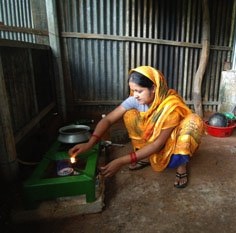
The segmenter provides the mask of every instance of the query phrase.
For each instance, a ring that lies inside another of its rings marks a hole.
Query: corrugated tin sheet
[[[51,56],[50,50],[46,48],[44,49],[35,49],[23,47],[14,47],[0,46],[0,50],[1,64],[3,68],[3,76],[5,81],[6,89],[8,96],[9,108],[11,116],[13,130],[15,134],[29,122],[44,110],[48,106],[53,102],[55,98],[52,67]]]
[[[68,63],[67,72],[69,85],[68,93],[71,93],[70,100],[72,105],[105,104],[110,105],[118,103],[128,95],[127,80],[128,69],[141,65],[151,65],[162,71],[166,77],[170,87],[176,89],[191,106],[192,104],[192,84],[194,76],[198,67],[201,48],[202,24],[202,10],[201,1],[195,0],[183,0],[179,1],[163,0],[147,0],[113,1],[109,0],[97,1],[72,0],[59,2],[59,12],[61,23],[61,29],[63,40],[65,59]],[[232,37],[235,32],[231,27],[233,16],[234,1],[210,0],[209,2],[211,25],[211,50],[208,67],[203,82],[203,102],[206,110],[217,110],[221,72],[224,67],[224,62],[231,61],[232,51]]]
[[[1,0],[0,3],[0,22],[1,22],[5,25],[19,27],[33,28],[33,24],[32,20],[33,18],[31,12],[31,8],[30,1],[28,0]],[[34,35],[26,34],[27,33],[16,32],[0,31],[1,38],[13,40],[17,40],[31,42],[35,42],[35,39]]]
[[[58,6],[58,15],[64,60],[63,67],[65,75],[66,95],[69,108],[75,105],[114,105],[120,103],[128,94],[127,78],[129,69],[141,65],[151,65],[162,71],[166,77],[170,87],[175,89],[180,93],[190,106],[192,106],[192,91],[193,79],[198,67],[201,50],[202,24],[202,10],[201,1],[197,0],[103,0],[99,1],[93,0],[62,0],[56,2]],[[235,0],[209,0],[211,40],[211,51],[207,71],[204,77],[202,89],[202,97],[205,110],[217,110],[221,72],[224,68],[224,62],[233,62],[232,50],[235,40]],[[46,13],[46,5],[45,0],[1,0],[0,5],[0,21],[9,26],[41,30],[47,30]],[[48,44],[46,33],[42,36],[47,40],[39,39],[40,35],[34,31],[30,33],[0,30],[0,38]]]
[[[0,38],[5,39],[19,41],[34,43],[44,44],[48,45],[49,43],[47,29],[48,31],[46,12],[46,7],[45,0],[0,0]]]

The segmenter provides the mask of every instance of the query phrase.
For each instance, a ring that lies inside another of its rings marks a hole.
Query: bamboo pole
[[[202,49],[201,53],[199,66],[194,78],[193,87],[193,96],[194,108],[196,113],[203,117],[202,101],[201,96],[201,92],[202,80],[208,63],[210,50],[210,22],[209,13],[208,0],[202,0],[203,18],[203,22],[202,43]]]

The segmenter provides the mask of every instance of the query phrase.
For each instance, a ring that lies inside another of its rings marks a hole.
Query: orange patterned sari
[[[159,71],[149,66],[143,66],[130,70],[141,73],[150,79],[156,86],[155,98],[149,109],[145,112],[140,112],[135,109],[128,110],[124,116],[124,121],[130,138],[131,138],[134,149],[139,149],[157,139],[162,129],[166,129],[171,127],[175,127],[166,143],[164,148],[160,152],[153,154],[149,157],[153,170],[158,171],[162,171],[167,167],[171,157],[174,154],[187,155],[192,156],[200,144],[201,137],[204,131],[204,125],[202,120],[198,115],[193,113],[186,105],[178,94],[172,89],[168,89],[166,81],[162,73]],[[131,91],[130,95],[133,95]]]

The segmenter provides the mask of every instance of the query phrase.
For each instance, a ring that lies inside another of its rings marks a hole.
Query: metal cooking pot
[[[88,141],[91,136],[90,131],[90,127],[85,125],[76,125],[72,124],[74,125],[70,125],[60,128],[59,131],[58,141],[62,143],[80,143]]]

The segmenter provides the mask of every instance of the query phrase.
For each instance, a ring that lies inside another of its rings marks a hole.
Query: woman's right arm
[[[74,157],[81,153],[85,152],[94,146],[102,137],[109,128],[120,119],[121,119],[126,111],[126,109],[120,105],[120,106],[117,107],[111,112],[99,121],[95,128],[95,129],[92,135],[87,143],[81,143],[76,145],[70,149],[69,150],[68,152],[70,157]]]
[[[148,158],[151,154],[159,152],[165,144],[168,138],[169,138],[174,127],[168,129],[162,130],[157,140],[156,140],[148,145],[147,145],[135,152],[135,156],[138,162],[139,161],[143,159]],[[121,169],[121,167],[127,164],[130,164],[131,162],[131,154],[127,154],[127,155],[122,156],[113,160],[104,166],[102,167],[100,167],[101,174],[105,176],[103,177],[110,177],[112,176]]]

